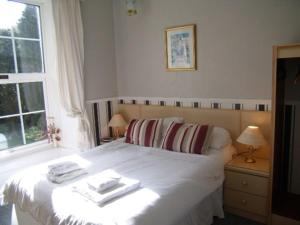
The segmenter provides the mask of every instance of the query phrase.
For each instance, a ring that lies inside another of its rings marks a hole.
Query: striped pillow
[[[140,119],[142,120],[133,119],[130,123],[127,130],[126,135],[125,142],[127,143],[139,145],[149,147],[158,147],[158,142],[161,137],[162,119],[153,120]]]
[[[162,148],[165,149],[178,152],[201,154],[205,152],[208,146],[208,139],[212,127],[208,125],[192,124],[177,123],[173,122],[170,125],[164,138],[163,139]]]

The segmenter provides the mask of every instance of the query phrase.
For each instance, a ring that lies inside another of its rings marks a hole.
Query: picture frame
[[[185,25],[167,28],[165,30],[165,47],[166,63],[166,67],[167,71],[192,71],[197,69],[196,60],[197,59],[196,54],[196,24],[188,24],[190,25]]]

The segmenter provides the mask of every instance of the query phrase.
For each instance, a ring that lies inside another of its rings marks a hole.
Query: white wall
[[[84,31],[85,62],[84,73],[85,71],[85,88],[86,100],[98,99],[108,97],[113,97],[117,95],[117,86],[116,75],[115,54],[114,37],[113,28],[113,17],[112,0],[86,0],[81,3],[81,8]]]
[[[270,99],[272,86],[272,45],[295,42],[300,42],[300,0],[294,0],[177,0],[138,0],[139,14],[133,17],[126,16],[124,1],[114,0],[114,23],[116,47],[118,92],[119,96],[182,97],[219,98]],[[198,70],[194,72],[165,72],[164,37],[164,31],[166,27],[186,24],[195,23],[197,27],[197,36]]]

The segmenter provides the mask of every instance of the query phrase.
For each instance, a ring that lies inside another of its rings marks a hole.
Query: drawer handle
[[[243,179],[242,184],[243,186],[247,186],[248,184],[248,182],[244,180]]]
[[[247,204],[247,200],[243,199],[242,202],[243,205],[246,205]]]

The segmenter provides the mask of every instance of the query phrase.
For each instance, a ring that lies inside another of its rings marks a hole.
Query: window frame
[[[48,58],[50,58],[49,54],[47,54],[47,50],[52,47],[46,48],[48,42],[45,39],[48,28],[47,27],[48,25],[45,20],[49,15],[51,9],[51,5],[46,7],[46,0],[14,0],[12,1],[27,4],[34,5],[39,7],[38,19],[39,29],[39,39],[31,38],[14,37],[12,33],[11,36],[0,36],[1,38],[20,40],[28,40],[39,41],[40,45],[42,69],[42,73],[18,73],[18,67],[16,59],[15,48],[15,44],[13,44],[15,73],[0,73],[0,75],[8,75],[8,79],[0,79],[0,84],[16,84],[34,82],[42,82],[43,87],[44,99],[45,110],[34,111],[26,113],[19,111],[19,113],[5,116],[1,116],[1,118],[10,117],[19,117],[21,120],[22,134],[22,138],[23,144],[24,142],[24,135],[25,135],[23,119],[23,115],[34,114],[40,112],[44,112],[47,119],[49,115],[49,109],[48,96],[52,94],[48,92],[49,88],[47,82],[50,78],[49,77],[49,71],[46,70],[50,64]],[[5,149],[0,151],[0,157],[11,153],[23,151],[24,152],[29,149],[41,147],[42,148],[49,145],[48,139],[43,140],[28,144],[24,144],[12,148]],[[20,110],[20,96],[18,90],[18,106]]]

